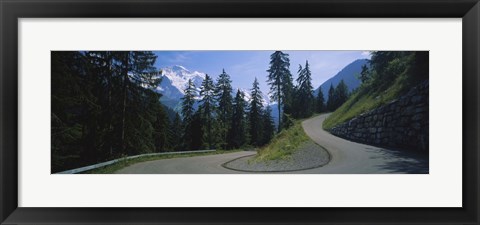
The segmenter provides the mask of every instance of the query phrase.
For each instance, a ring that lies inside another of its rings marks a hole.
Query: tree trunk
[[[280,84],[276,87],[278,87],[278,115],[279,115],[278,120],[279,120],[278,127],[278,132],[280,132],[282,128],[282,121],[281,104],[281,89]]]
[[[107,52],[107,57],[108,69],[107,74],[108,72],[107,90],[108,88],[107,105],[107,112],[108,128],[108,132],[109,136],[113,131],[112,122],[113,113],[112,106],[112,81],[113,77],[112,64],[112,54],[111,52]],[[111,157],[113,156],[112,141],[110,137],[109,144],[109,156]]]
[[[124,67],[122,73],[123,71],[123,91],[122,112],[121,136],[122,154],[123,152],[126,156],[127,154],[126,149],[125,134],[126,124],[125,119],[126,115],[127,95],[128,77],[128,72],[129,56],[129,52],[125,52],[123,65]]]

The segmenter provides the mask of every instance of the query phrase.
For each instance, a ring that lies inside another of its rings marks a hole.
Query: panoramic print
[[[51,51],[51,174],[290,174],[429,174],[429,51],[307,51],[273,50],[223,51]]]

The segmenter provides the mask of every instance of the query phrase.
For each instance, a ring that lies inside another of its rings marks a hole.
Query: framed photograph
[[[274,224],[479,224],[478,166],[479,46],[480,5],[477,0],[455,1],[321,1],[161,1],[37,1],[1,1],[1,35],[0,224],[213,224]]]

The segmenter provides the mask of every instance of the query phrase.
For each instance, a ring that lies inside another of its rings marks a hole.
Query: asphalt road
[[[334,136],[322,129],[322,123],[329,114],[325,114],[306,120],[301,124],[308,136],[317,143],[327,149],[331,155],[331,161],[323,167],[301,172],[306,173],[318,173],[341,174],[373,174],[400,173],[428,173],[428,154],[419,154],[415,152],[389,149],[381,148],[353,142]]]
[[[144,162],[135,164],[117,171],[118,174],[217,174],[240,173],[223,167],[221,165],[226,162],[241,157],[255,154],[255,152],[249,151],[243,151],[237,152],[223,154],[187,157],[157,160]]]
[[[326,165],[322,167],[308,170],[289,172],[287,173],[318,174],[380,174],[403,173],[428,173],[428,155],[415,153],[416,152],[387,149],[356,143],[334,136],[322,129],[322,123],[329,114],[325,114],[306,120],[302,124],[305,131],[310,138],[317,143],[327,149],[331,157],[331,161]],[[122,174],[217,174],[244,173],[223,168],[221,164],[240,157],[256,154],[253,152],[244,151],[224,154],[179,158],[165,159],[140,163],[124,168],[116,172]]]

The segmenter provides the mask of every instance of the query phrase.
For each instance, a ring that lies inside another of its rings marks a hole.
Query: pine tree
[[[151,52],[126,52],[100,51],[66,52],[52,52],[52,153],[52,171],[65,170],[113,159],[125,154],[139,154],[168,148],[167,131],[168,121],[159,101],[161,95],[152,91],[161,80],[154,66],[157,57]]]
[[[200,88],[200,96],[201,98],[199,108],[201,115],[203,127],[203,132],[205,136],[205,142],[207,149],[214,148],[214,143],[215,139],[213,131],[214,125],[215,127],[214,121],[214,117],[215,119],[214,113],[216,109],[214,91],[214,84],[212,78],[207,74],[204,79]]]
[[[184,91],[185,95],[181,98],[182,102],[182,107],[181,111],[183,116],[183,121],[187,121],[191,120],[195,111],[194,110],[195,99],[196,91],[195,86],[192,80],[190,78],[187,83],[187,87]]]
[[[307,60],[304,69],[300,64],[299,66],[297,82],[298,83],[295,102],[299,107],[295,109],[300,118],[305,118],[311,116],[313,112],[313,104],[314,102],[313,89],[310,67]]]
[[[302,106],[297,100],[300,98],[299,94],[300,94],[298,90],[298,86],[296,86],[293,88],[292,97],[293,100],[291,105],[292,109],[291,111],[292,111],[289,115],[289,117],[298,118],[300,118],[301,111],[303,111],[304,110]],[[285,128],[285,123],[288,118],[284,116],[283,120],[284,122],[284,126]]]
[[[364,83],[368,81],[369,77],[369,73],[367,65],[363,64],[365,65],[362,65],[360,76],[360,79],[362,83]]]
[[[139,117],[135,107],[128,107],[132,111],[127,111],[128,103],[138,103],[138,100],[145,96],[142,96],[143,88],[154,88],[160,83],[161,79],[155,69],[154,64],[157,58],[153,52],[149,51],[126,51],[116,53],[119,57],[119,63],[121,64],[122,84],[122,89],[123,93],[122,100],[121,131],[122,152],[125,154],[133,154],[134,150],[140,148],[136,145],[140,140],[135,137],[130,136],[126,137],[126,133],[133,134],[138,134],[136,131],[144,132],[137,125],[143,117]],[[128,117],[130,121],[126,121]]]
[[[294,98],[296,90],[293,84],[293,79],[292,75],[289,70],[288,72],[284,78],[284,89],[285,91],[283,105],[282,125],[282,129],[290,128],[289,127],[293,124],[291,120],[291,116],[295,110],[293,106],[294,104]]]
[[[125,138],[127,149],[127,155],[134,155],[155,152],[156,150],[156,140],[163,139],[159,144],[159,149],[165,149],[167,144],[166,142],[167,126],[167,117],[164,111],[163,107],[159,101],[159,95],[153,91],[139,86],[133,85],[131,87],[137,89],[132,91],[132,95],[128,102],[126,122]],[[156,124],[158,120],[161,125]]]
[[[171,148],[170,141],[171,139],[169,131],[170,123],[164,108],[156,97],[156,93],[152,93],[153,95],[151,99],[153,105],[156,112],[153,113],[157,114],[155,116],[155,120],[153,128],[154,128],[155,151],[156,152],[163,152],[167,151]]]
[[[239,148],[243,146],[247,143],[247,129],[246,112],[247,104],[244,98],[245,96],[243,92],[238,89],[233,102],[233,107],[232,120],[231,125],[232,129],[229,130],[228,139],[228,143],[230,148]]]
[[[219,133],[221,141],[220,145],[222,149],[226,149],[227,145],[227,135],[231,127],[232,109],[232,89],[230,77],[223,68],[222,74],[219,75],[216,86],[215,91],[215,97],[218,104],[217,110],[219,126]]]
[[[180,115],[177,113],[176,112],[174,119],[171,124],[170,128],[171,146],[172,150],[177,151],[181,150],[181,145],[183,133],[182,135],[183,128],[182,130],[182,121]]]
[[[319,87],[319,91],[316,100],[316,111],[317,113],[321,113],[326,111],[325,107],[325,102],[322,89],[323,88]]]
[[[331,85],[329,89],[328,94],[327,107],[328,111],[332,112],[334,111],[335,91],[335,90],[332,83],[331,84]]]
[[[270,106],[267,106],[265,110],[263,110],[262,119],[262,138],[261,145],[264,145],[269,143],[273,137],[275,132],[275,125],[273,119],[271,115],[272,110]]]
[[[87,163],[91,162],[88,157],[84,162],[79,162],[74,159],[81,159],[85,157],[83,142],[85,136],[87,120],[89,117],[84,102],[88,103],[93,100],[91,92],[93,86],[86,77],[91,65],[85,56],[78,52],[66,52],[52,52],[51,59],[52,82],[51,89],[52,92],[51,97],[52,106],[51,117],[51,133],[52,153],[51,157],[52,163],[52,172],[57,172],[71,168],[79,167],[82,163]]]
[[[113,52],[105,51],[90,51],[85,53],[85,60],[89,63],[83,67],[88,69],[88,75],[86,77],[92,82],[96,83],[96,87],[93,91],[101,109],[98,116],[98,124],[94,125],[99,129],[97,135],[98,136],[105,136],[100,138],[105,140],[99,147],[98,151],[96,153],[97,157],[101,154],[100,158],[114,158],[117,152],[113,149],[120,150],[121,146],[117,146],[118,140],[114,140],[115,132],[115,128],[114,119],[116,115],[115,106],[115,102],[113,97],[115,92],[113,89],[115,82],[118,78],[118,73],[116,72],[118,69],[114,62],[116,56]],[[90,150],[95,147],[89,146]],[[95,77],[90,77],[91,75],[95,75]]]
[[[181,108],[183,119],[183,139],[186,146],[182,146],[188,150],[192,149],[192,137],[194,133],[193,134],[192,128],[192,124],[194,113],[195,113],[194,108],[196,92],[195,86],[192,80],[190,78],[188,81],[187,87],[184,92],[186,94],[181,98],[182,102],[182,110]]]
[[[341,106],[341,105],[347,101],[349,95],[348,90],[348,88],[344,81],[343,82],[343,78],[339,83],[335,89],[334,94],[334,100],[333,104],[334,110],[335,110]]]
[[[251,145],[256,146],[260,146],[262,143],[261,131],[262,129],[262,98],[260,89],[259,84],[257,78],[255,78],[251,92],[251,98],[249,108],[249,131],[250,141]]]
[[[190,128],[191,130],[191,139],[189,140],[191,144],[190,149],[191,150],[196,150],[203,149],[205,144],[204,139],[205,139],[204,134],[205,129],[204,128],[204,121],[201,110],[199,108],[193,115]]]
[[[269,73],[267,82],[270,86],[270,97],[273,101],[277,101],[278,105],[279,121],[278,132],[283,128],[282,119],[282,108],[284,111],[284,113],[291,113],[291,98],[293,90],[293,86],[292,77],[289,69],[290,63],[288,55],[280,51],[275,51],[270,57],[270,66],[267,72]]]

